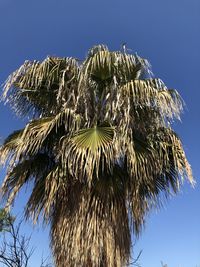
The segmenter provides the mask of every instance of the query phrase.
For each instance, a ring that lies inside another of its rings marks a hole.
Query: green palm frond
[[[99,168],[100,164],[102,165],[106,164],[110,169],[113,162],[113,147],[112,149],[114,135],[115,131],[114,128],[106,124],[101,124],[103,125],[95,126],[92,128],[88,128],[79,130],[75,135],[69,138],[68,136],[62,138],[60,152],[60,154],[64,168],[67,168],[70,173],[79,179],[84,179],[85,175],[89,179],[93,177],[94,171],[98,177]]]
[[[109,126],[96,126],[92,128],[83,129],[78,132],[72,139],[72,142],[77,148],[82,149],[87,149],[92,151],[93,152],[94,152],[99,149],[99,148],[104,149],[112,142],[114,133],[114,128]]]

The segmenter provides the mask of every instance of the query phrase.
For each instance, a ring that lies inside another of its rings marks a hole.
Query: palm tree
[[[125,50],[112,52],[104,45],[98,45],[89,50],[87,58],[83,61],[72,58],[47,57],[43,62],[35,61],[26,61],[17,71],[10,75],[5,84],[3,97],[19,116],[32,118],[24,129],[16,131],[9,136],[1,147],[0,154],[1,161],[8,164],[8,170],[2,186],[2,192],[7,201],[7,208],[10,207],[21,187],[28,183],[32,183],[32,191],[25,210],[26,217],[32,217],[35,223],[41,215],[45,222],[51,224],[51,243],[57,267],[75,266],[88,267],[121,267],[129,264],[131,249],[131,235],[133,230],[135,236],[139,234],[147,212],[153,207],[161,206],[163,197],[169,196],[172,192],[177,193],[184,177],[193,183],[191,170],[184,153],[180,139],[170,126],[174,117],[179,119],[183,104],[181,98],[176,90],[168,89],[164,83],[159,79],[152,78],[149,63],[137,55],[128,54]]]

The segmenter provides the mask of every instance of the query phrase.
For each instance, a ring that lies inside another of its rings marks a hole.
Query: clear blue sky
[[[200,143],[200,119],[200,88],[199,83],[200,41],[200,0],[96,0],[36,0],[32,1],[22,0],[0,0],[0,84],[4,81],[6,77],[27,59],[42,59],[48,55],[84,57],[88,49],[95,44],[104,43],[108,45],[110,49],[117,50],[123,42],[127,42],[127,46],[140,55],[149,59],[152,65],[155,76],[162,78],[168,86],[179,90],[187,105],[187,109],[182,117],[182,123],[176,124],[176,129],[182,138],[187,155],[192,166],[197,183],[195,191],[186,183],[180,194],[169,202],[164,209],[158,212],[152,212],[147,219],[146,226],[136,246],[136,252],[143,249],[140,261],[143,267],[159,267],[161,260],[168,263],[170,267],[193,267],[200,266],[200,189],[199,185],[200,165],[199,157]],[[0,134],[3,138],[13,130],[22,126],[23,122],[16,119],[9,109],[0,104]],[[36,227],[33,234],[33,244],[38,247],[36,255],[31,267],[35,267],[43,250],[48,248],[47,232]],[[16,212],[21,214],[25,196],[21,195],[15,208]],[[27,224],[24,229],[27,233],[32,229]]]

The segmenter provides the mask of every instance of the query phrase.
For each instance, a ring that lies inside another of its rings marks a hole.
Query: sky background
[[[195,190],[186,182],[179,195],[168,202],[161,211],[152,211],[148,217],[145,228],[135,247],[135,256],[141,249],[143,250],[140,261],[142,267],[161,267],[161,260],[170,267],[195,267],[200,266],[200,170],[199,152],[200,148],[200,101],[199,73],[200,51],[200,0],[98,0],[0,0],[0,85],[9,74],[17,68],[27,59],[43,60],[47,55],[60,56],[72,56],[80,58],[84,58],[88,49],[93,45],[104,43],[112,50],[119,50],[122,43],[126,42],[128,48],[146,58],[151,62],[155,76],[163,79],[169,88],[175,88],[179,91],[186,103],[187,107],[182,117],[182,123],[177,123],[175,127],[182,139],[186,153],[191,164],[197,183]],[[32,230],[31,222],[27,222],[22,230],[27,234],[32,233],[32,244],[37,248],[30,267],[37,267],[42,253],[48,256],[48,226],[45,230],[40,224]],[[1,141],[12,131],[23,126],[24,122],[16,118],[9,108],[0,103],[0,133]],[[20,217],[23,211],[23,206],[27,197],[23,190],[16,203],[14,211]],[[1,181],[4,174],[2,170],[1,175]]]

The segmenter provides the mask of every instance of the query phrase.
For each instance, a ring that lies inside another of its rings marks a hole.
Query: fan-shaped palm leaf
[[[112,127],[108,126],[96,126],[92,128],[83,129],[78,132],[72,139],[72,141],[75,145],[77,147],[84,150],[87,149],[92,150],[90,151],[94,152],[100,148],[100,149],[104,149],[112,142],[114,133],[114,129]]]

